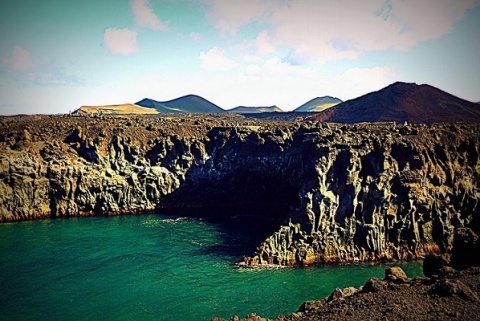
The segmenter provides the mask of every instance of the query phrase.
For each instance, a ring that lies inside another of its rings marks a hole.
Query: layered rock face
[[[394,130],[390,124],[372,124],[346,125],[308,122],[252,120],[237,115],[219,116],[190,116],[172,118],[156,116],[130,117],[66,117],[40,116],[3,118],[0,130],[0,204],[0,221],[9,221],[53,217],[137,213],[167,209],[201,212],[234,213],[252,211],[284,220],[284,224],[258,247],[252,257],[245,259],[245,264],[279,264],[283,265],[380,260],[415,259],[430,253],[448,252],[452,245],[454,228],[469,227],[480,233],[480,160],[480,124],[444,124],[399,126]]]
[[[371,277],[364,285],[357,287],[336,288],[330,295],[320,300],[307,301],[302,304],[297,312],[287,315],[280,315],[271,320],[252,313],[243,318],[234,315],[229,321],[276,321],[347,320],[471,320],[477,320],[480,312],[480,275],[479,258],[471,253],[479,253],[480,249],[479,237],[470,228],[458,228],[455,233],[452,253],[439,256],[431,254],[426,257],[423,263],[423,270],[426,277],[415,276],[412,280],[399,266],[392,266],[386,269],[384,278]],[[224,319],[213,317],[211,321],[227,321]]]

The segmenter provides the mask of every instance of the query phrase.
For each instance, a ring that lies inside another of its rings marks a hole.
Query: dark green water
[[[261,226],[246,219],[207,221],[196,219],[175,219],[162,215],[142,215],[138,216],[103,217],[0,224],[0,320],[209,320],[214,316],[228,318],[235,314],[242,316],[252,312],[268,317],[295,312],[304,300],[324,298],[336,287],[359,286],[372,276],[383,277],[385,266],[348,265],[262,271],[236,269],[233,263],[240,260],[244,251],[252,251],[261,236],[255,228]],[[421,274],[421,263],[401,265],[410,277]],[[250,233],[240,232],[239,227],[250,227]]]

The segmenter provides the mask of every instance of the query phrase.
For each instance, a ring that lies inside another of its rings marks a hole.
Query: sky
[[[91,0],[76,1],[54,0],[2,0],[0,6],[0,115],[69,113],[83,105],[134,103],[144,98],[166,101],[190,94],[199,95],[225,109],[240,106],[278,106],[286,111],[294,109],[313,98],[328,95],[348,100],[382,88],[396,81],[429,84],[461,98],[476,102],[480,101],[480,0],[178,0]]]

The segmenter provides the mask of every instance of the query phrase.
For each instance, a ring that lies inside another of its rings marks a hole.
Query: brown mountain
[[[407,83],[397,82],[378,91],[370,93],[352,100],[346,101],[317,114],[313,115],[310,119],[332,122],[348,123],[393,121],[402,122],[406,121],[416,123],[451,122],[475,122],[480,121],[480,105],[473,103],[459,98],[432,86],[424,84],[420,85],[413,83]]]
[[[228,110],[228,112],[233,113],[243,114],[260,113],[282,112],[283,112],[283,110],[274,104],[273,106],[263,106],[257,107],[251,106],[253,107],[247,106],[239,106]]]

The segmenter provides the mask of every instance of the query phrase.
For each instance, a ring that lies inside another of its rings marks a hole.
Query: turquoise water
[[[245,251],[252,252],[259,238],[263,238],[261,225],[247,218],[208,220],[179,218],[157,214],[134,216],[79,218],[0,224],[0,320],[187,320],[209,320],[214,316],[228,318],[235,314],[242,316],[252,312],[268,317],[295,312],[304,300],[324,298],[336,287],[359,286],[372,276],[383,277],[385,266],[349,265],[261,271],[238,269],[233,263],[240,260]],[[409,276],[421,275],[421,263],[410,263],[403,266]],[[248,233],[242,232],[240,228],[249,228]]]

